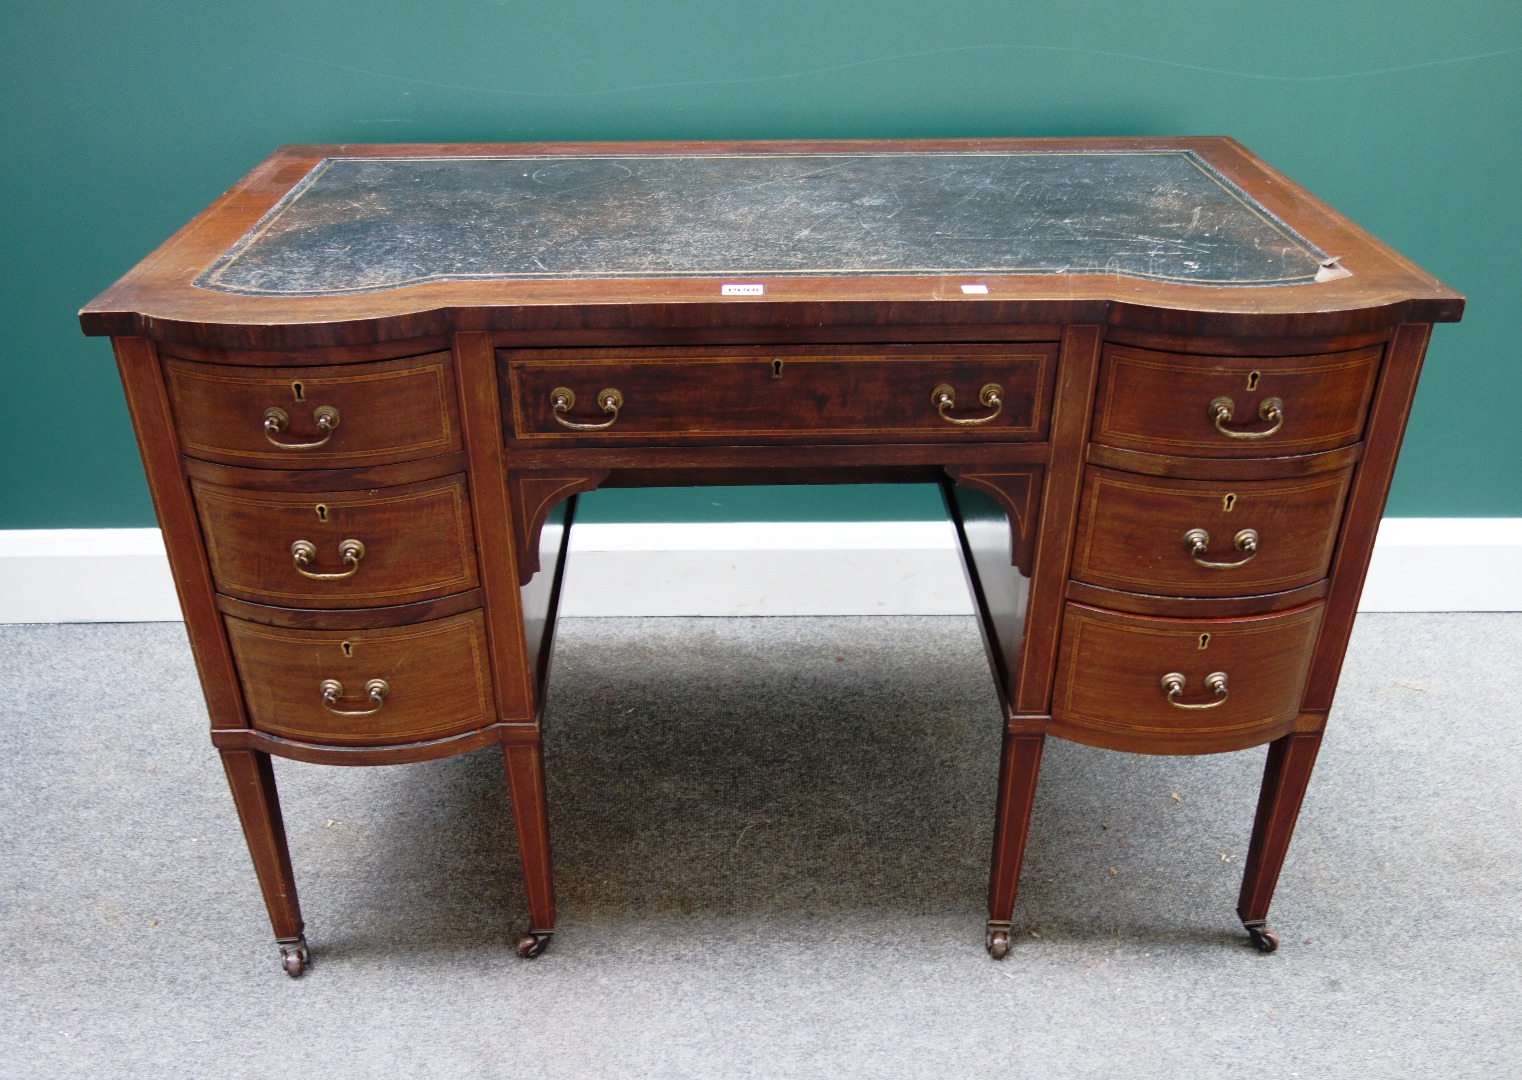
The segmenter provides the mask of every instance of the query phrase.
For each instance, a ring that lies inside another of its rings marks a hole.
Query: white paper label
[[[973,295],[984,295],[988,294],[989,290],[987,286],[983,284],[962,284],[961,287],[962,294]]]
[[[721,296],[759,296],[764,294],[764,284],[756,283],[726,283],[721,285]]]

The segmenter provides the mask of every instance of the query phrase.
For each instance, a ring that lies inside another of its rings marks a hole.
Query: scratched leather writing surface
[[[200,287],[234,293],[305,296],[379,290],[428,281],[693,276],[1100,273],[1185,283],[1255,286],[1311,282],[1325,255],[1188,151],[1090,151],[1069,153],[998,152],[438,158],[328,158],[195,282]]]

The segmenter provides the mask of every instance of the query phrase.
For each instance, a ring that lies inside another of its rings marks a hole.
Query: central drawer
[[[841,348],[826,351],[676,350],[647,354],[637,350],[500,350],[504,396],[510,398],[508,438],[519,440],[744,439],[795,435],[932,439],[1039,439],[1045,437],[1057,345],[1053,343],[863,351]]]

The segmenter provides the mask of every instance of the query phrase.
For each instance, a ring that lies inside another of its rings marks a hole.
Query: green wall
[[[298,142],[718,138],[1230,134],[1470,297],[1467,321],[1437,330],[1389,510],[1403,516],[1522,516],[1522,390],[1508,320],[1522,308],[1522,6],[1513,0],[1307,2],[1022,2],[754,0],[745,3],[589,0],[534,4],[497,0],[286,0],[107,2],[12,0],[0,14],[4,163],[0,208],[6,331],[0,339],[0,402],[5,403],[0,528],[142,526],[153,520],[106,342],[80,337],[74,312],[280,143]],[[935,511],[923,489],[821,492],[800,503],[782,495],[599,493],[586,509],[609,519],[659,514],[745,517],[918,516]]]

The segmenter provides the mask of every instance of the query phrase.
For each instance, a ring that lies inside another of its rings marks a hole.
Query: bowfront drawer
[[[458,616],[406,626],[381,629],[333,631],[280,628],[229,617],[225,621],[253,728],[293,740],[340,744],[368,744],[435,739],[480,728],[494,721],[487,664],[487,648],[481,612],[473,611]]]
[[[1242,748],[1278,737],[1291,729],[1301,701],[1303,685],[1323,612],[1319,603],[1273,615],[1233,619],[1188,620],[1129,615],[1071,603],[1066,606],[1053,704],[1053,718],[1058,734],[1094,745],[1144,752],[1193,753]]]
[[[1316,582],[1327,575],[1352,471],[1351,467],[1314,477],[1269,481],[1197,481],[1154,478],[1092,467],[1087,470],[1081,503],[1073,568],[1074,579],[1110,589],[1184,597],[1225,597],[1283,591]]]
[[[460,475],[382,489],[292,493],[224,486],[193,479],[191,484],[215,584],[219,592],[256,603],[317,608],[349,608],[407,604],[474,588],[478,582],[465,477]]]
[[[1122,346],[1105,348],[1094,418],[1092,440],[1108,446],[1155,453],[1224,457],[1286,456],[1325,451],[1360,441],[1382,351],[1376,347],[1342,353],[1280,357],[1222,357],[1157,352]]]
[[[166,359],[163,367],[184,454],[193,457],[228,464],[278,468],[341,468],[386,464],[446,453],[461,447],[450,354],[442,352],[405,359],[324,367],[249,368]]]
[[[630,351],[596,350],[573,354],[502,351],[507,388],[511,398],[511,436],[519,440],[757,438],[806,434],[812,438],[911,437],[918,439],[1037,439],[1045,436],[1056,345],[1037,344],[865,352],[844,349],[808,353],[781,351],[709,354],[675,351],[657,356]]]

